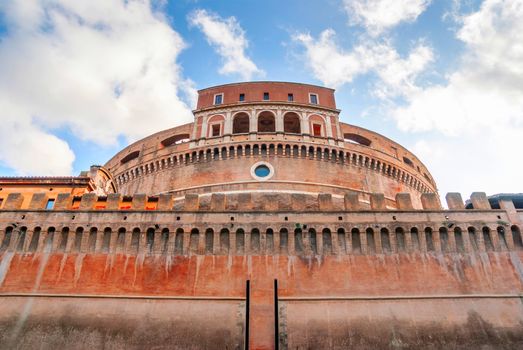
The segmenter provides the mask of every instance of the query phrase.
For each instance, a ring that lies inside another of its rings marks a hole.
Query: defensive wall
[[[523,287],[523,245],[521,234],[523,211],[515,209],[510,201],[500,201],[501,209],[491,209],[485,193],[474,193],[471,198],[474,209],[465,210],[460,194],[448,194],[447,199],[449,210],[441,210],[435,194],[422,194],[423,209],[413,209],[410,194],[397,194],[398,209],[387,209],[383,194],[372,194],[367,207],[362,207],[357,193],[346,194],[338,204],[329,193],[304,200],[294,196],[270,193],[227,195],[214,192],[206,203],[199,194],[185,194],[182,201],[169,194],[157,196],[136,195],[131,197],[114,194],[104,197],[88,194],[81,196],[75,210],[75,196],[61,194],[53,209],[45,210],[46,194],[35,194],[26,209],[21,194],[10,194],[0,209],[0,328],[2,348],[94,348],[176,348],[259,349],[358,348],[449,348],[474,349],[481,345],[493,348],[521,348],[523,341],[523,308],[521,302]]]

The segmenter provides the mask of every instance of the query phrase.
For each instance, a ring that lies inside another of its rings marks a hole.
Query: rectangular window
[[[0,198],[0,207],[1,209],[4,199],[3,198]]]
[[[219,94],[215,95],[214,99],[214,103],[215,105],[219,105],[223,103],[223,94]]]
[[[288,102],[292,102],[294,101],[294,97],[292,93],[289,93],[288,96]]]
[[[312,104],[318,104],[318,95],[316,94],[309,94],[310,102]]]
[[[213,137],[218,136],[220,136],[220,124],[213,124],[212,127],[212,135]]]
[[[269,100],[269,92],[264,92],[263,95],[263,100]]]
[[[241,102],[245,101],[245,95],[244,93],[240,93],[239,96],[239,101]]]
[[[48,210],[52,210],[54,208],[55,200],[56,199],[48,199],[47,203],[46,204],[46,209]]]
[[[320,137],[322,136],[321,129],[321,125],[319,124],[313,124],[313,136],[320,136]]]

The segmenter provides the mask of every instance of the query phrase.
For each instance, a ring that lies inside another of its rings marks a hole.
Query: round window
[[[256,167],[254,171],[256,175],[257,176],[263,178],[263,177],[267,177],[270,173],[270,169],[265,165],[260,165]]]
[[[264,181],[270,179],[274,174],[274,169],[272,165],[270,163],[261,161],[263,162],[258,162],[256,163],[252,166],[250,171],[253,178],[259,181]]]

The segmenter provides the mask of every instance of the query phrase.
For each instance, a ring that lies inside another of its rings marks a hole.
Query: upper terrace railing
[[[309,144],[273,141],[255,141],[249,142],[245,141],[222,146],[216,145],[203,147],[163,156],[159,159],[141,164],[131,168],[119,174],[115,174],[116,184],[121,185],[131,182],[144,176],[178,166],[183,166],[191,163],[206,162],[244,157],[268,157],[273,156],[293,158],[300,158],[338,163],[366,168],[384,176],[390,177],[422,193],[428,193],[436,191],[429,179],[421,179],[419,175],[399,168],[399,164],[353,150],[349,151],[345,148],[325,145]]]

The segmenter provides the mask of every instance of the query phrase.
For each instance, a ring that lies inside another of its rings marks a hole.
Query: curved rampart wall
[[[415,162],[416,166],[408,166],[399,158],[379,149],[346,142],[343,146],[328,145],[322,137],[305,143],[300,135],[289,135],[280,140],[269,135],[259,135],[258,140],[252,141],[247,136],[233,135],[227,143],[221,138],[207,140],[204,145],[190,148],[188,142],[167,147],[162,146],[163,140],[188,130],[191,126],[185,125],[181,130],[177,128],[156,134],[132,145],[109,161],[106,166],[114,174],[119,191],[124,194],[173,192],[182,194],[186,191],[203,193],[205,191],[216,192],[263,189],[314,193],[327,192],[340,195],[349,190],[359,191],[363,193],[382,192],[390,199],[392,207],[394,195],[399,192],[408,192],[413,194],[413,199],[420,193],[436,191],[434,183],[427,170],[416,157],[400,146],[376,134],[357,127],[344,126],[344,130],[371,138],[375,145],[393,144],[403,158],[406,154]],[[267,161],[273,165],[275,170],[274,176],[268,182],[259,182],[251,177],[251,166],[259,161]],[[135,158],[122,164],[122,159],[136,150],[140,154]],[[415,207],[421,208],[420,203],[415,199]]]

